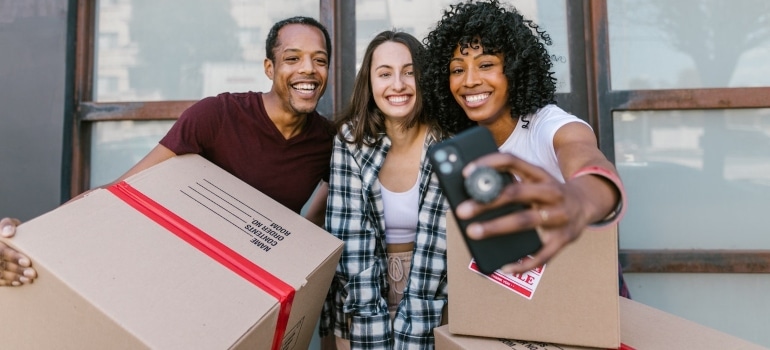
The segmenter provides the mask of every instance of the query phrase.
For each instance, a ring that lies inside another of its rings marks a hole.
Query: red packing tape
[[[277,299],[281,305],[273,341],[272,349],[280,349],[287,326],[295,292],[294,288],[245,258],[177,215],[143,194],[126,182],[124,181],[106,188],[112,193],[135,209],[232,271]]]

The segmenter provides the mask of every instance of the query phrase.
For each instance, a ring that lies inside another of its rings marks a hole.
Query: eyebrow
[[[375,71],[382,68],[388,68],[393,69],[393,67],[387,64],[383,64],[383,65],[378,66],[374,68]],[[409,63],[405,65],[403,66],[405,67],[410,67],[414,65],[414,63]]]
[[[303,52],[301,51],[304,51],[298,48],[288,48],[282,51],[285,53],[289,52],[292,53]],[[315,54],[322,54],[328,56],[328,53],[324,50],[318,50],[312,53]]]
[[[475,60],[483,56],[495,56],[497,55],[483,52],[471,58]],[[452,57],[450,61],[460,61],[463,59],[460,57]]]

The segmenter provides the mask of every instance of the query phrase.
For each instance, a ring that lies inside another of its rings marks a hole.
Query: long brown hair
[[[377,143],[385,132],[384,116],[377,106],[373,98],[370,80],[372,59],[375,49],[385,42],[393,42],[402,44],[407,47],[410,52],[413,63],[417,92],[415,96],[415,103],[413,113],[406,118],[402,127],[410,128],[420,123],[429,125],[431,130],[437,131],[437,122],[428,117],[424,109],[424,98],[420,84],[421,78],[421,65],[420,60],[423,55],[424,48],[420,41],[410,34],[398,31],[387,30],[378,34],[368,45],[359,71],[356,76],[350,102],[344,111],[335,118],[335,126],[342,140],[360,147],[363,145],[372,146]],[[341,127],[346,124],[351,124],[352,138],[345,138],[340,133]]]

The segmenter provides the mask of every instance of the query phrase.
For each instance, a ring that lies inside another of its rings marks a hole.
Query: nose
[[[478,72],[476,68],[471,67],[471,68],[466,69],[463,82],[466,87],[471,87],[479,85],[481,82]]]
[[[398,74],[396,74],[395,77],[393,84],[393,86],[394,90],[399,91],[404,89],[405,85],[404,80],[403,82],[404,77],[402,75]]]
[[[310,57],[303,57],[300,63],[299,72],[299,73],[304,74],[312,74],[314,73],[316,68],[314,64],[313,59]]]

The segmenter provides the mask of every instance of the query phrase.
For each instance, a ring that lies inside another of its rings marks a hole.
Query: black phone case
[[[456,217],[455,208],[462,202],[471,198],[466,191],[462,171],[463,167],[472,161],[484,155],[498,151],[491,134],[485,127],[475,126],[431,147],[429,151],[429,160],[452,210]],[[485,274],[490,274],[504,265],[518,260],[539,250],[542,244],[537,233],[534,229],[480,240],[469,239],[465,233],[467,225],[475,221],[486,221],[516,211],[528,208],[528,206],[519,204],[511,204],[481,214],[469,220],[457,220],[465,241],[480,271]],[[506,177],[509,184],[511,177]],[[453,160],[451,155],[457,155]]]

